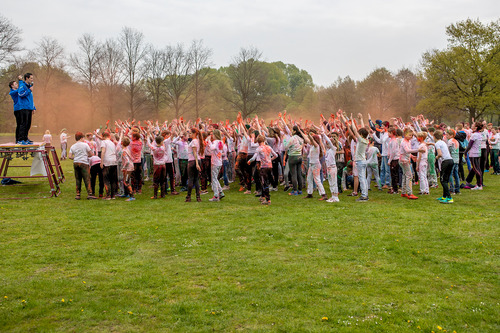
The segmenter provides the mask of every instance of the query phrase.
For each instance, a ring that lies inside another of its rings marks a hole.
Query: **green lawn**
[[[203,196],[203,203],[184,203],[183,195],[152,201],[150,181],[135,202],[74,200],[74,184],[71,161],[63,161],[66,177],[60,197],[43,199],[48,193],[48,186],[40,179],[37,186],[0,187],[0,198],[30,196],[39,197],[34,200],[0,200],[0,332],[109,331],[120,332],[201,332],[224,331],[330,332],[334,331],[393,332],[498,332],[500,328],[499,202],[500,176],[485,175],[485,190],[477,192],[465,191],[450,205],[438,204],[441,188],[414,202],[372,190],[368,203],[356,203],[354,198],[341,195],[341,203],[333,204],[288,196],[284,191],[272,192],[272,206],[261,206],[255,197],[238,192],[235,183],[221,203],[208,203],[209,195]]]

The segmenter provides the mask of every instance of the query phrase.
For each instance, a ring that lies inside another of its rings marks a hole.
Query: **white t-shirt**
[[[441,153],[442,155],[439,160],[439,163],[442,163],[442,161],[447,160],[452,160],[452,158],[447,145],[443,140],[438,140],[435,144],[436,152],[439,148],[441,151]]]
[[[61,145],[63,143],[67,143],[67,140],[69,136],[65,133],[62,133],[60,136],[60,141]]]
[[[199,161],[202,157],[199,153],[199,148],[200,146],[199,141],[198,139],[194,139],[189,143],[188,154],[188,161],[195,161],[195,159],[193,149],[196,151],[198,159]]]
[[[105,147],[105,152],[101,156],[102,162],[104,166],[112,166],[117,165],[116,152],[116,146],[111,140],[107,139],[101,141],[101,152],[103,147],[104,149]]]
[[[91,150],[89,146],[84,142],[79,141],[71,146],[70,150],[70,154],[74,155],[74,163],[90,164],[89,163],[89,158],[88,154]]]

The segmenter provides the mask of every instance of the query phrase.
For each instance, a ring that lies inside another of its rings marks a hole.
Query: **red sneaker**
[[[412,200],[418,199],[418,197],[412,194],[406,197],[409,199]]]
[[[408,195],[406,194],[401,194],[401,197],[406,197],[407,199]]]

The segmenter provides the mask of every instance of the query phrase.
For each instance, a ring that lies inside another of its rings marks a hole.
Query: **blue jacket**
[[[32,91],[30,90],[28,85],[24,81],[20,80],[19,83],[19,87],[17,91],[18,93],[18,101],[19,109],[22,110],[36,110],[34,104]]]
[[[19,108],[18,97],[18,91],[11,88],[10,93],[9,93],[13,101],[14,111],[18,111],[22,109]]]

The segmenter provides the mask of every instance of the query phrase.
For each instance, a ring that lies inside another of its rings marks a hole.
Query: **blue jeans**
[[[382,156],[381,162],[381,166],[380,181],[383,187],[383,185],[391,186],[391,183],[390,168],[388,164],[388,156]]]
[[[228,174],[229,168],[230,165],[229,160],[224,160],[222,161],[223,165],[223,181],[225,186],[228,186],[229,184]]]
[[[458,167],[459,167],[458,163],[454,163],[450,177],[449,183],[451,184],[450,188],[451,192],[458,193],[460,193],[460,180],[458,172]]]
[[[364,199],[368,197],[368,191],[367,174],[366,176],[367,168],[367,162],[365,161],[356,161],[356,165],[358,173],[358,177],[361,190],[361,195]]]

